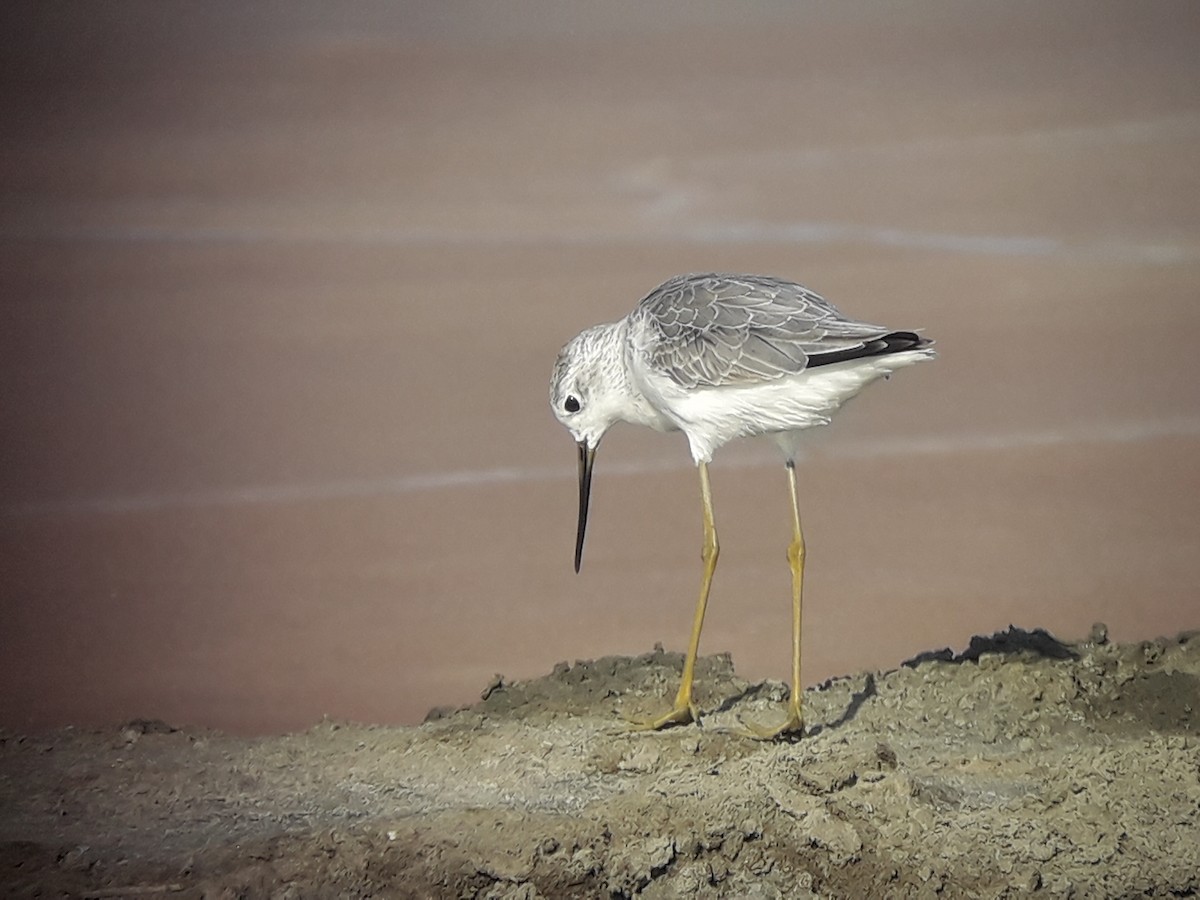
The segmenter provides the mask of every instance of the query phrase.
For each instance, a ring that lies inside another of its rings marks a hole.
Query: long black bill
[[[576,574],[580,569],[588,512],[593,465],[595,456],[595,448],[589,448],[585,441],[578,441],[579,498],[579,508],[576,545],[575,549],[574,566]]]

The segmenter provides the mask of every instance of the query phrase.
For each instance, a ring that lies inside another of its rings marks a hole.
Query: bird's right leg
[[[798,737],[804,734],[804,723],[802,711],[801,651],[802,641],[802,599],[803,581],[806,552],[798,505],[795,470],[794,462],[790,458],[787,465],[793,525],[793,538],[787,554],[792,576],[793,615],[792,620],[792,687],[788,705],[787,717],[782,724],[768,729],[748,725],[748,736],[769,740],[781,737]]]
[[[699,712],[693,698],[694,675],[700,639],[713,576],[719,554],[719,547],[715,525],[707,463],[701,461],[698,466],[700,477],[704,535],[702,548],[703,574],[699,598],[695,612],[691,637],[682,675],[682,680],[671,711],[656,719],[634,724],[640,730],[656,730],[672,725],[699,721]]]

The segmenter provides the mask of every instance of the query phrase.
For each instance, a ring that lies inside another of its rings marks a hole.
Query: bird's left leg
[[[801,654],[803,577],[806,551],[799,512],[794,461],[789,458],[787,465],[793,524],[793,538],[787,553],[792,579],[792,687],[785,721],[776,728],[764,729],[748,726],[753,736],[767,740],[786,735],[802,736],[804,728],[802,709]]]
[[[703,624],[713,576],[719,554],[719,547],[715,525],[707,463],[699,462],[699,471],[703,509],[704,541],[702,549],[702,559],[704,566],[701,588],[695,613],[691,637],[682,675],[682,680],[671,711],[654,720],[633,723],[637,729],[656,730],[672,725],[699,721],[699,712],[693,698],[694,674]]]

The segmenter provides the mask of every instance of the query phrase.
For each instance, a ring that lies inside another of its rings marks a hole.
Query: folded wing
[[[664,283],[640,301],[630,318],[630,340],[647,365],[685,388],[732,386],[775,380],[815,366],[920,347],[928,343],[912,332],[897,331],[847,318],[824,298],[796,283],[764,276],[704,274],[679,276]]]

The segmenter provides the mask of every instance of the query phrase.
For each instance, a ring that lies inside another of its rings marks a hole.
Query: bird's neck
[[[674,430],[675,426],[660,413],[639,388],[631,377],[630,356],[632,349],[629,341],[627,320],[596,327],[596,338],[598,360],[613,412],[613,419],[650,427],[661,431]]]

